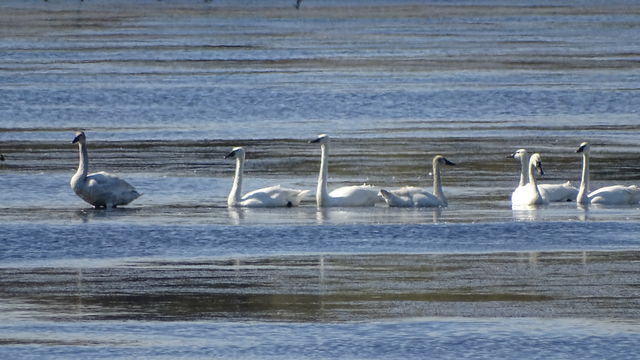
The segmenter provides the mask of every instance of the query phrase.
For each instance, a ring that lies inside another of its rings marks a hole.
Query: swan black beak
[[[237,151],[235,150],[233,151],[232,151],[226,155],[225,154],[224,159],[227,159],[232,158],[236,155]]]
[[[506,158],[515,158],[516,154],[517,153],[514,153],[507,155]]]
[[[539,175],[543,176],[544,174],[544,172],[541,164],[538,164],[537,167],[539,174]]]
[[[321,138],[315,138],[317,139],[311,140],[307,143],[316,143],[320,142]]]
[[[80,135],[77,136],[73,139],[71,143],[73,144],[77,144],[75,143],[79,142],[80,138]]]
[[[579,147],[576,151],[576,153],[580,153],[584,152],[584,150],[586,146],[587,145],[583,145]]]
[[[444,161],[445,161],[445,165],[453,166],[457,165],[456,164],[452,162],[445,158]]]

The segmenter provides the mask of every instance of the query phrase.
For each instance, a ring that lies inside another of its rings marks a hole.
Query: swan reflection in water
[[[115,220],[127,216],[138,214],[142,209],[140,208],[114,208],[109,211],[104,211],[104,209],[94,208],[89,208],[85,209],[81,209],[76,211],[75,212],[76,217],[80,219],[84,223],[88,223],[93,220],[105,220],[110,219]]]

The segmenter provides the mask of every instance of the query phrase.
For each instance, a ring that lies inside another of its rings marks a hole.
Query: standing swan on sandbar
[[[433,158],[432,164],[433,182],[433,193],[429,192],[425,189],[417,187],[404,187],[398,190],[394,190],[388,191],[381,188],[380,193],[389,207],[447,207],[448,201],[444,194],[442,187],[440,165],[447,165],[451,166],[456,165],[441,155],[438,155]]]
[[[97,208],[114,208],[120,205],[127,205],[141,195],[130,184],[114,175],[104,172],[99,172],[88,175],[89,160],[88,159],[88,152],[86,144],[86,137],[84,132],[78,132],[72,142],[72,144],[78,143],[79,147],[79,165],[77,171],[70,180],[70,186],[77,195],[85,201]]]
[[[603,187],[590,193],[590,174],[589,170],[590,154],[590,144],[587,142],[583,142],[576,152],[583,154],[583,163],[582,176],[580,188],[577,198],[578,205],[598,204],[605,205],[624,205],[635,204],[640,201],[640,188],[635,185],[628,186],[622,185],[616,185]]]
[[[547,204],[549,202],[543,198],[537,184],[535,173],[536,169],[541,175],[544,175],[540,154],[534,153],[530,158],[529,162],[528,173],[530,181],[522,187],[519,187],[512,195],[512,206],[518,207],[519,206],[526,206]]]
[[[235,147],[230,153],[225,156],[225,159],[236,159],[236,164],[235,175],[233,185],[228,197],[227,202],[228,207],[291,207],[298,206],[309,190],[299,190],[282,188],[278,185],[270,187],[258,189],[241,196],[241,192],[245,154],[245,150],[241,147]]]
[[[346,186],[335,189],[329,194],[327,187],[328,177],[328,167],[329,147],[330,143],[329,136],[325,134],[320,134],[317,139],[310,141],[310,143],[319,143],[321,146],[321,163],[316,194],[317,207],[357,207],[374,206],[378,199],[378,190],[375,186],[365,185]]]
[[[548,202],[560,202],[575,201],[578,194],[578,189],[571,185],[570,181],[560,184],[538,184],[538,189],[542,197]],[[529,180],[527,173],[527,169],[529,158],[528,153],[526,149],[519,149],[515,152],[507,157],[520,160],[521,165],[521,169],[519,185],[512,194],[512,198],[516,196],[517,192],[522,191]]]

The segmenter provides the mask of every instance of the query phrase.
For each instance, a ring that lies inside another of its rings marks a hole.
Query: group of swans
[[[521,173],[519,186],[513,192],[511,198],[512,206],[516,207],[547,204],[551,202],[576,201],[577,204],[582,206],[591,204],[608,205],[630,205],[640,203],[640,188],[635,185],[628,186],[624,185],[617,185],[609,186],[590,192],[589,156],[590,150],[590,144],[584,141],[576,151],[583,154],[583,164],[580,188],[576,188],[568,181],[561,184],[538,184],[536,178],[536,172],[543,176],[541,157],[537,152],[529,157],[526,149],[519,149],[509,157],[521,160]]]
[[[436,155],[432,160],[433,192],[412,185],[395,190],[388,190],[365,184],[340,187],[328,192],[328,167],[330,140],[328,135],[322,134],[309,143],[321,144],[321,161],[316,194],[317,207],[361,207],[374,206],[377,202],[384,201],[389,207],[446,207],[448,202],[442,188],[441,167],[456,165],[441,155]],[[579,204],[596,204],[613,205],[634,204],[640,202],[640,188],[636,186],[615,185],[601,188],[592,192],[589,191],[589,157],[590,145],[586,142],[581,144],[577,152],[583,154],[583,166],[581,183],[579,191],[568,182],[561,184],[537,184],[536,173],[543,174],[541,155],[536,153],[529,157],[526,149],[520,149],[510,156],[521,161],[521,173],[519,186],[513,192],[511,198],[513,206],[525,206],[546,204],[550,202],[565,201],[575,201]],[[130,203],[141,195],[132,185],[114,175],[104,172],[88,174],[89,161],[85,132],[78,132],[72,142],[79,145],[79,164],[78,169],[71,179],[70,184],[74,192],[86,202],[96,207],[113,208]],[[310,190],[284,188],[278,185],[255,190],[242,195],[242,185],[245,156],[245,150],[241,147],[236,147],[224,158],[236,160],[235,174],[232,187],[227,200],[228,207],[293,207],[299,206]]]

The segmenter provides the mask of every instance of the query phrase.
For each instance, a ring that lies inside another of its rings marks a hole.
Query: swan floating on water
[[[103,207],[108,209],[116,207],[120,205],[126,205],[142,195],[134,189],[135,188],[125,181],[112,174],[104,172],[100,172],[88,174],[89,161],[86,143],[86,136],[84,132],[78,132],[72,142],[72,144],[78,143],[79,147],[79,164],[77,172],[73,175],[70,181],[70,186],[77,195],[85,201],[97,208]]]
[[[579,193],[577,197],[577,203],[581,205],[591,204],[612,205],[624,205],[635,204],[640,201],[640,188],[635,185],[628,186],[622,185],[616,185],[603,187],[590,193],[590,174],[589,170],[590,154],[590,144],[587,142],[583,142],[576,152],[583,154],[583,163],[582,176]]]
[[[404,187],[400,189],[388,191],[384,189],[379,190],[381,195],[389,207],[445,207],[449,204],[442,189],[440,165],[456,165],[441,155],[438,155],[433,158],[432,164],[433,182],[433,193],[428,192],[426,189],[417,187]]]
[[[228,197],[227,202],[228,207],[292,207],[297,206],[310,190],[299,190],[283,188],[278,185],[270,187],[258,189],[241,196],[241,192],[245,154],[245,150],[241,147],[235,147],[230,153],[225,156],[225,159],[236,159],[236,167],[233,185]]]
[[[321,134],[315,139],[309,142],[321,144],[321,163],[316,194],[317,207],[355,207],[374,206],[379,199],[378,194],[378,189],[370,185],[361,185],[340,187],[334,190],[329,193],[327,188],[328,176],[328,162],[330,141],[329,136],[325,134]]]
[[[519,186],[512,194],[511,205],[517,207],[522,206],[526,206],[547,204],[549,202],[542,195],[539,189],[535,175],[536,170],[542,175],[544,175],[540,154],[534,153],[529,160],[528,170],[529,182],[523,186]]]
[[[546,202],[558,202],[575,201],[578,194],[578,188],[572,186],[570,181],[560,184],[538,184],[538,189],[541,195]],[[513,192],[512,197],[526,185],[529,181],[527,170],[529,158],[528,153],[526,149],[519,149],[515,152],[507,157],[520,160],[521,165],[521,169],[519,185]]]

